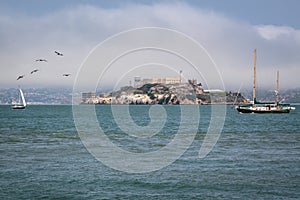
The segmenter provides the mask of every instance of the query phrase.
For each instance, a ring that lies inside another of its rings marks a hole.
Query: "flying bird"
[[[70,74],[63,74],[63,76],[67,76],[65,77],[72,75]]]
[[[18,80],[24,77],[26,75],[22,75],[18,76],[17,80]]]
[[[61,53],[57,51],[54,52],[59,56],[63,56],[63,53]]]
[[[36,59],[36,62],[49,62],[45,59]]]
[[[32,74],[39,71],[38,69],[33,69],[35,70],[31,71],[31,75]]]

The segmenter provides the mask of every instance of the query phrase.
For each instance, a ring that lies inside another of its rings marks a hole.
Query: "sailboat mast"
[[[255,105],[256,101],[256,48],[254,51],[254,76],[253,91],[253,102]]]
[[[18,96],[18,100],[17,104],[20,105],[21,103],[21,93],[19,92]]]
[[[277,77],[276,84],[277,82],[276,86],[277,84],[276,89],[276,103],[278,106],[279,100],[279,72],[277,69]]]

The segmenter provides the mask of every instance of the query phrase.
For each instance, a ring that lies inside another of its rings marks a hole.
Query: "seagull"
[[[31,71],[31,75],[32,74],[36,72],[40,70],[36,69],[33,69],[35,70]]]
[[[65,77],[72,75],[70,74],[63,74],[63,76],[67,76]]]
[[[63,56],[63,53],[61,53],[57,51],[54,52],[59,56]]]
[[[24,77],[26,75],[22,75],[18,76],[17,80],[18,80]]]
[[[36,59],[36,62],[49,62],[45,59]]]

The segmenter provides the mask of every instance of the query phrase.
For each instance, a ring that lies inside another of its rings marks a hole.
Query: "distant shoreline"
[[[32,102],[37,105],[72,105],[72,101],[73,95],[72,89],[66,89],[44,88],[24,88],[23,91],[27,102],[31,105],[33,105]],[[298,105],[300,104],[300,87],[299,89],[281,90],[280,95],[280,100],[285,100],[282,102]],[[6,89],[0,88],[0,105],[11,105],[12,98],[16,99],[18,94],[16,88],[10,88]],[[274,91],[268,90],[258,90],[259,98],[260,101],[271,101],[275,100]],[[246,98],[251,99],[252,97],[252,92],[250,89],[240,93]],[[76,99],[76,103],[80,103],[80,94],[76,94],[76,97],[79,97],[78,102]],[[98,91],[95,91],[96,94],[102,94]],[[240,103],[235,103],[238,104]]]
[[[188,106],[186,105],[193,106],[202,106],[219,105],[226,105],[230,106],[239,105],[247,105],[245,104],[241,104],[225,103],[221,103],[203,104],[178,104],[174,105],[170,104],[86,104],[80,103],[82,104],[30,104],[26,105],[29,107],[34,106],[76,106],[80,105],[95,106],[111,106],[115,105],[122,106],[153,106],[157,105],[166,106]],[[286,102],[289,104],[297,106],[300,106],[300,103],[290,103]],[[0,104],[0,106],[4,106],[11,107],[11,105],[9,104]]]

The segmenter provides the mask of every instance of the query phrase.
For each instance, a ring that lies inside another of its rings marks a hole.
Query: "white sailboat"
[[[19,87],[19,96],[18,101],[17,103],[13,103],[12,105],[12,109],[25,109],[26,107],[26,103],[24,95],[21,89]]]

